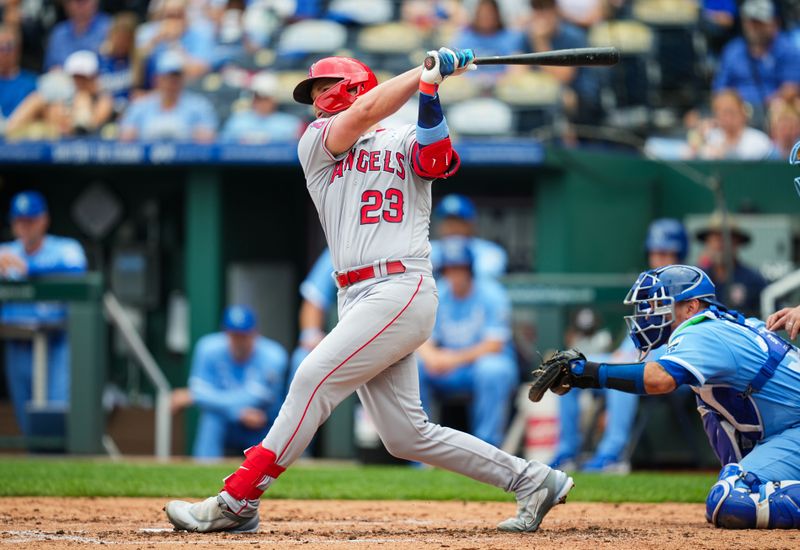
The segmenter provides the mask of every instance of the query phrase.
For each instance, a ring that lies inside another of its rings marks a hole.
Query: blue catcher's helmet
[[[789,158],[789,163],[793,165],[800,165],[800,141],[798,141],[793,147],[790,153]],[[800,177],[796,177],[794,180],[795,187],[798,194],[800,195]]]
[[[682,265],[671,265],[641,273],[626,297],[624,304],[634,306],[634,314],[624,317],[632,339],[642,358],[653,349],[660,347],[667,342],[671,334],[675,315],[674,307],[676,303],[692,299],[700,299],[711,303],[716,303],[715,286],[706,273],[697,267]]]
[[[649,226],[645,244],[645,248],[648,253],[656,251],[675,253],[680,262],[685,260],[688,250],[688,238],[687,233],[682,223],[676,219],[666,218],[661,218],[653,221]]]
[[[453,236],[442,239],[440,242],[441,253],[438,268],[440,271],[448,267],[457,267],[455,266],[467,267],[472,271],[474,259],[469,238]]]

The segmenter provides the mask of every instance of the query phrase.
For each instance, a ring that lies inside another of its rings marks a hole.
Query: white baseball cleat
[[[527,497],[517,501],[517,515],[502,522],[498,525],[498,530],[506,532],[534,532],[538,529],[541,522],[551,508],[566,501],[568,493],[574,486],[573,478],[558,470],[551,470],[537,490]]]
[[[222,531],[236,533],[250,533],[257,532],[259,524],[258,501],[246,501],[241,509],[234,513],[231,508],[221,494],[196,503],[191,503],[178,500],[171,501],[163,508],[169,520],[176,530],[182,530],[201,533]]]

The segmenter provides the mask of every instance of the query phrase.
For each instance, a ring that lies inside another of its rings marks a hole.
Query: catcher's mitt
[[[586,360],[585,356],[578,349],[571,349],[563,351],[558,351],[551,357],[540,365],[537,369],[532,372],[533,376],[533,380],[529,392],[529,399],[534,402],[539,402],[548,389],[560,395],[567,393],[571,388],[571,377],[570,362],[578,360]]]

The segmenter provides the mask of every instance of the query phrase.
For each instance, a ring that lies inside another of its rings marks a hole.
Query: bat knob
[[[426,70],[431,70],[435,67],[436,61],[434,57],[432,56],[427,56],[424,61],[423,65]]]

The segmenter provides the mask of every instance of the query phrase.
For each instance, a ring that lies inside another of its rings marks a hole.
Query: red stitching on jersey
[[[324,382],[341,367],[371,343],[395,322],[404,312],[408,308],[415,298],[421,286],[423,280],[423,276],[421,276],[417,287],[408,302],[393,319],[369,340],[356,350],[322,379],[315,388],[310,397],[305,408],[297,427],[287,442],[277,459],[276,463],[282,458],[299,430],[315,395]]]

